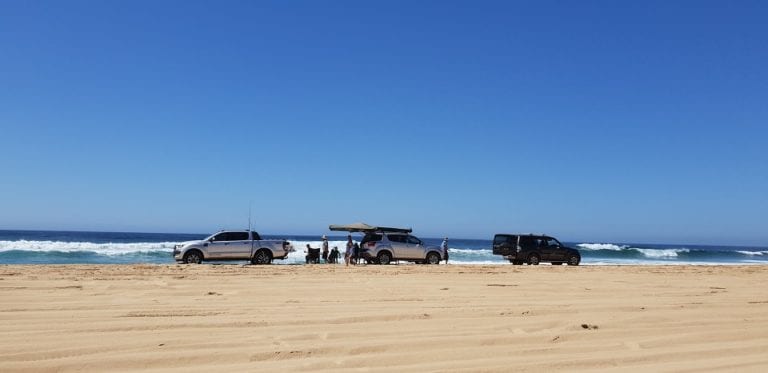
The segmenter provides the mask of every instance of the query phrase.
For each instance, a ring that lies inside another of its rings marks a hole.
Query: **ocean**
[[[173,245],[185,241],[206,238],[208,234],[103,232],[0,230],[0,264],[123,264],[146,263],[169,264],[175,263],[172,257]],[[749,246],[646,244],[600,242],[562,242],[570,247],[577,248],[582,254],[582,265],[667,265],[684,264],[707,265],[740,264],[768,264],[768,248]],[[510,265],[507,261],[491,253],[491,240],[464,239],[450,238],[449,242],[450,264],[479,264]],[[275,265],[304,264],[304,249],[308,243],[313,247],[320,247],[320,236],[299,236],[262,236],[266,239],[288,239],[296,250],[284,260],[275,260]],[[343,253],[347,236],[329,236],[330,247],[337,246]],[[437,238],[422,238],[425,244],[439,246],[443,239]],[[362,236],[352,235],[358,240]]]

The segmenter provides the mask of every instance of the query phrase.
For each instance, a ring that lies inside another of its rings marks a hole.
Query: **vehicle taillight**
[[[369,241],[367,244],[368,247],[370,248],[374,247],[376,243],[373,241]]]

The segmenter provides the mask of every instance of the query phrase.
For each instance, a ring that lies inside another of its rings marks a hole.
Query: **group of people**
[[[333,264],[338,263],[340,253],[337,247],[335,247],[329,251],[329,246],[327,238],[324,234],[322,240],[322,248],[312,248],[310,244],[306,245],[307,249],[306,253],[305,260],[307,264],[316,264],[320,263],[321,256],[323,261],[325,263]]]
[[[320,263],[320,255],[322,255],[322,259],[324,263],[334,264],[338,263],[340,253],[337,247],[333,247],[333,249],[329,251],[329,243],[326,235],[322,235],[322,248],[312,248],[309,243],[306,245],[307,249],[307,254],[305,258],[307,264],[316,264]],[[360,259],[360,247],[358,243],[354,242],[351,235],[348,235],[347,239],[345,255],[344,254],[345,265],[349,266],[350,262],[354,264],[358,263]],[[448,252],[448,239],[446,236],[441,245],[443,252],[445,263],[448,264],[449,255]]]

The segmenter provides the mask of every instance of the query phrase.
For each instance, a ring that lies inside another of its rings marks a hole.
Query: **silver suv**
[[[374,232],[367,232],[361,242],[361,255],[368,263],[388,264],[396,260],[401,260],[429,264],[439,264],[443,257],[442,250],[437,246],[427,246],[418,238],[410,234],[402,232],[391,232],[378,231]]]

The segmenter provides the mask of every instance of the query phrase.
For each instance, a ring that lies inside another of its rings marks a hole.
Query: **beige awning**
[[[328,230],[335,231],[362,232],[373,232],[377,231],[384,232],[398,232],[409,233],[413,230],[409,228],[400,228],[384,227],[372,226],[361,222],[344,225],[330,225]]]

